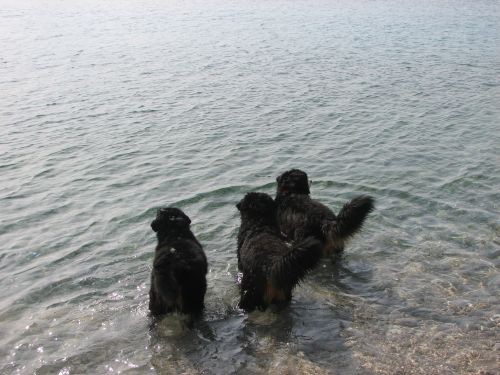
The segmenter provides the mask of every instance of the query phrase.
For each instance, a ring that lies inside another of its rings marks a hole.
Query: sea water
[[[233,374],[461,374],[498,373],[499,334],[500,176],[500,7],[498,1],[346,1],[215,1],[21,1],[0,1],[0,374]],[[236,242],[239,218],[235,205],[248,190],[274,194],[276,175],[292,167],[308,171],[313,196],[337,212],[345,202],[362,193],[375,197],[378,207],[336,262],[327,259],[295,289],[291,305],[283,311],[244,313],[238,309]],[[192,219],[192,230],[203,245],[209,261],[205,316],[190,327],[183,316],[171,315],[154,325],[148,315],[148,291],[155,236],[149,226],[159,206],[180,206]]]

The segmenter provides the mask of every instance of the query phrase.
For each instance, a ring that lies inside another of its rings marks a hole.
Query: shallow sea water
[[[500,345],[499,203],[500,199],[500,7],[497,1],[146,1],[67,2],[55,1],[0,1],[0,374],[469,374],[497,374]],[[338,211],[344,202],[362,192],[377,198],[377,209],[337,262],[327,260],[296,289],[290,307],[281,312],[243,313],[236,308],[238,296],[235,236],[240,222],[234,204],[248,191],[274,192],[276,175],[294,166],[309,172],[313,196]],[[152,327],[147,308],[150,267],[156,239],[149,226],[158,206],[177,205],[193,219],[192,229],[204,246],[209,262],[205,317],[187,329],[184,317],[171,315]]]

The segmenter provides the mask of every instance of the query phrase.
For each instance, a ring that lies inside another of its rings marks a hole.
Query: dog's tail
[[[337,216],[336,221],[331,228],[332,233],[334,237],[343,240],[345,240],[357,233],[362,227],[365,220],[369,213],[373,211],[375,207],[375,200],[370,196],[362,195],[353,199],[344,205]]]
[[[308,237],[300,242],[293,244],[288,252],[273,263],[271,270],[271,277],[274,284],[281,287],[285,290],[290,290],[306,275],[308,271],[315,267],[320,261],[322,254],[322,246],[321,242],[312,237]]]

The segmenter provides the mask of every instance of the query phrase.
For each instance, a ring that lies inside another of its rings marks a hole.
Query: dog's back
[[[151,277],[151,283],[149,307],[152,315],[159,315],[174,311],[189,314],[195,314],[201,312],[204,306],[204,297],[206,290],[207,261],[202,247],[189,229],[190,219],[178,209],[163,209],[152,224],[152,228],[157,232],[158,242],[155,252]]]
[[[298,240],[311,236],[326,241],[325,234],[322,229],[325,223],[335,223],[336,217],[332,210],[326,206],[315,200],[311,199],[309,195],[301,194],[290,194],[277,199],[277,219],[280,230],[287,238]]]

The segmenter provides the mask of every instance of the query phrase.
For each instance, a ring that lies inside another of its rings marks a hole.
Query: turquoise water
[[[5,374],[181,374],[459,374],[498,373],[499,328],[500,182],[500,4],[494,1],[209,1],[200,2],[161,1],[125,2],[1,1],[0,19],[0,373]],[[312,195],[337,211],[345,201],[362,192],[374,196],[378,203],[363,232],[352,240],[337,265],[327,260],[296,289],[290,308],[278,314],[269,312],[246,315],[237,309],[236,231],[240,222],[234,204],[249,190],[273,193],[275,176],[294,166],[310,173]],[[193,219],[192,229],[206,249],[210,268],[204,318],[189,330],[180,316],[170,316],[151,329],[147,311],[150,266],[156,239],[149,226],[158,206],[177,205]]]

